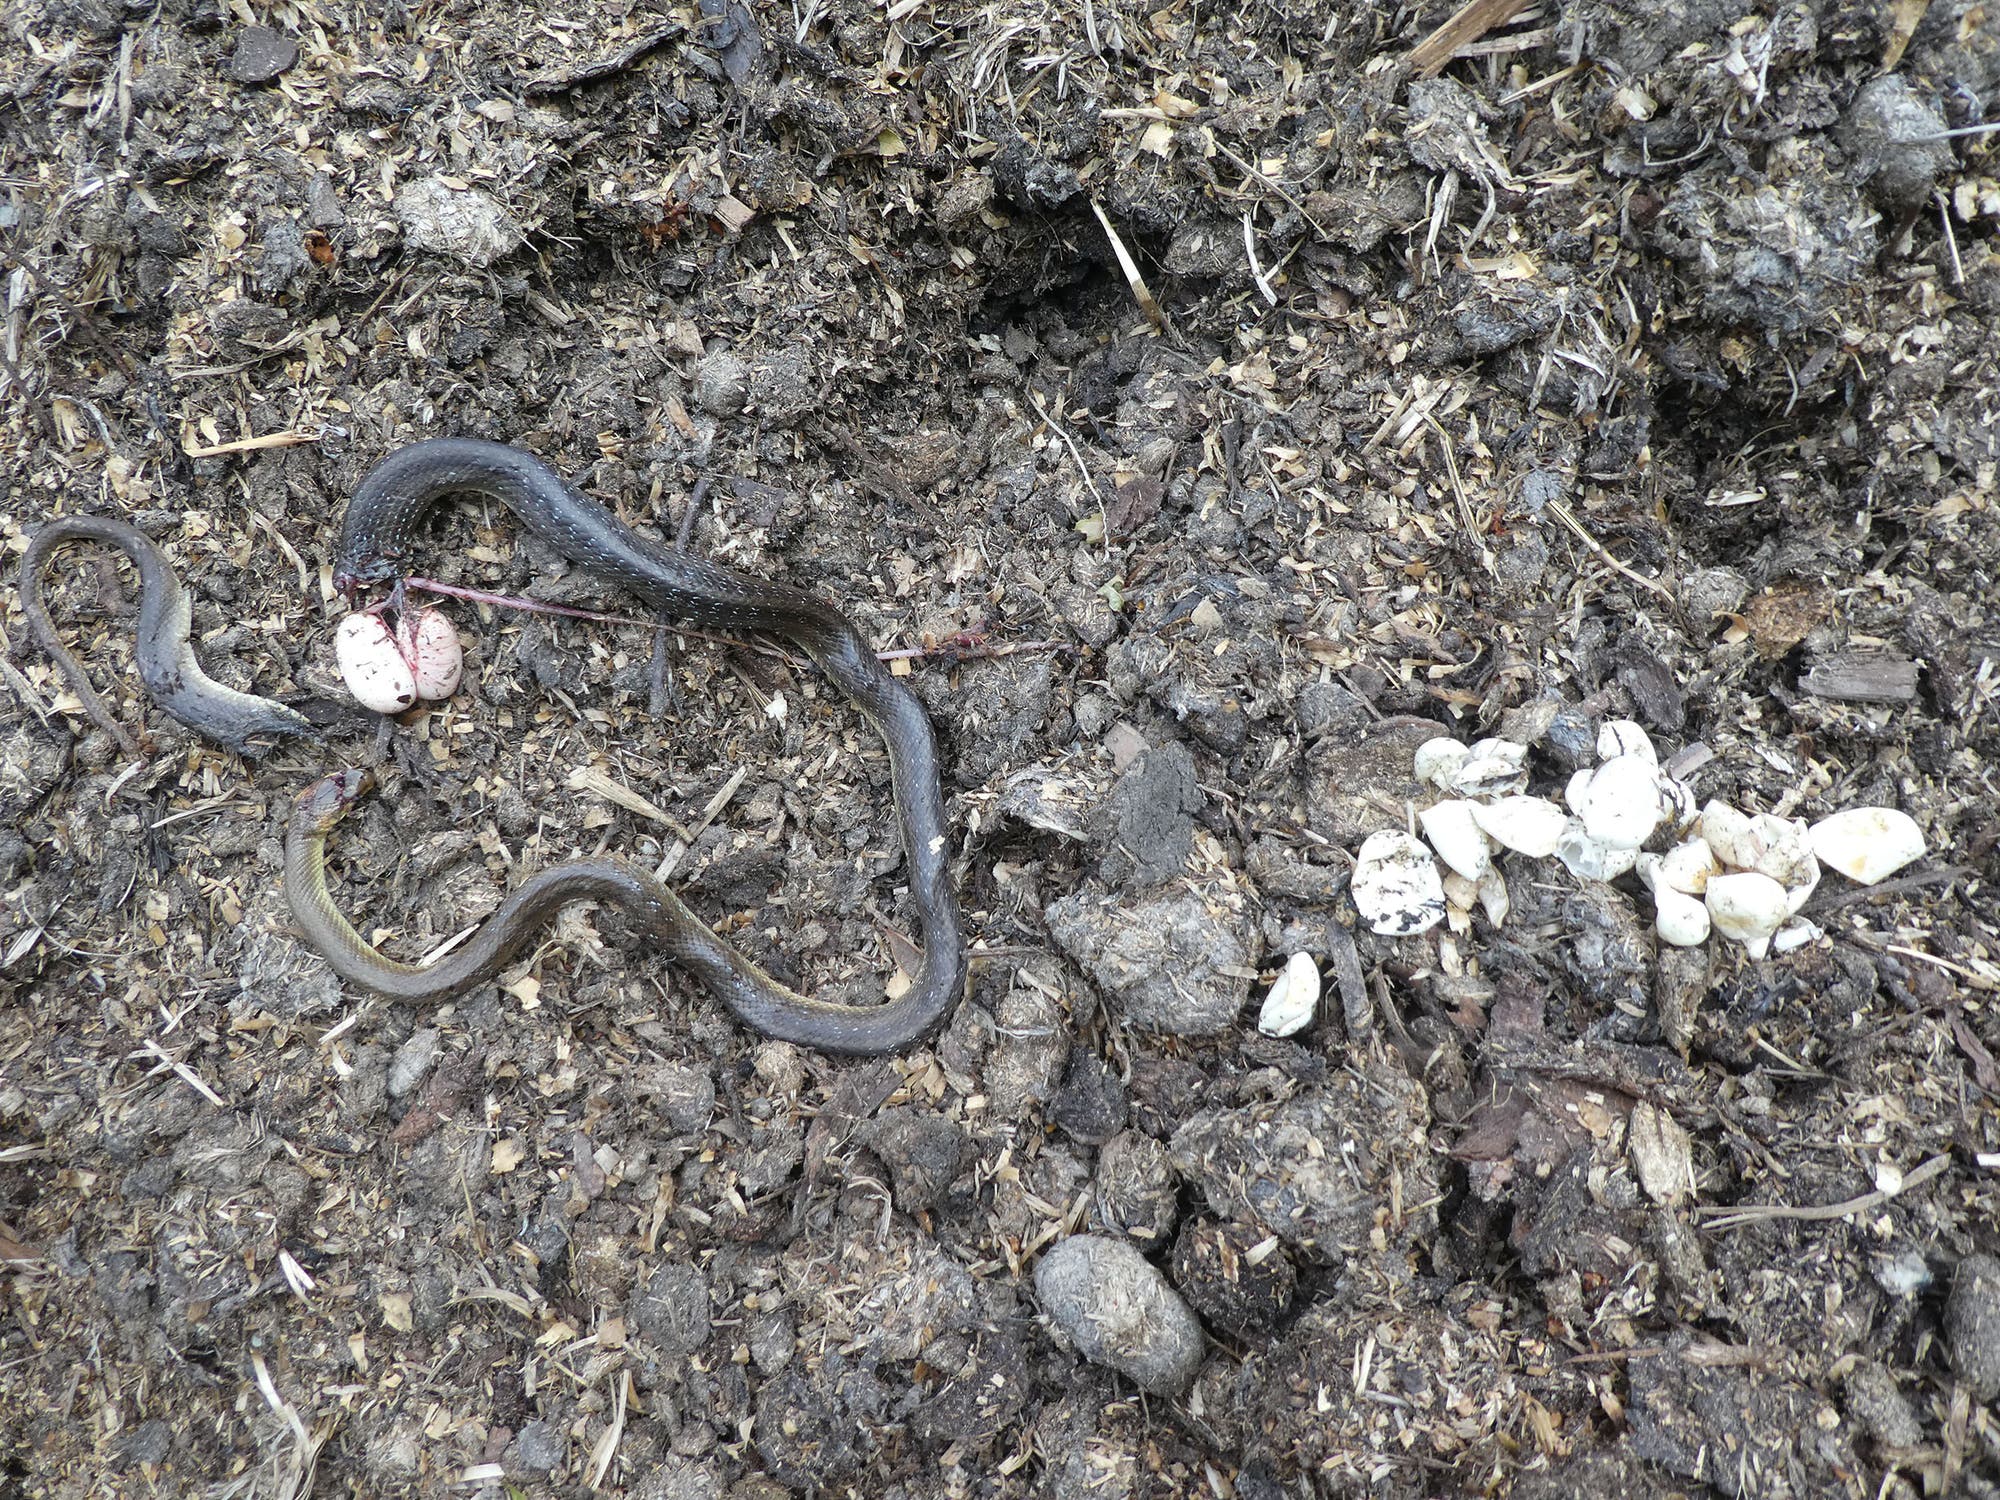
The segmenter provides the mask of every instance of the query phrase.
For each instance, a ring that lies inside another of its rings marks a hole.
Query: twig
[[[1674,596],[1665,586],[1640,574],[1608,552],[1581,524],[1566,504],[1560,501],[1550,500],[1546,507],[1583,542],[1585,546],[1618,572],[1633,582],[1655,593],[1670,603],[1674,602]]]
[[[1892,1191],[1879,1189],[1836,1204],[1799,1207],[1784,1205],[1755,1205],[1747,1207],[1697,1206],[1697,1214],[1713,1215],[1706,1227],[1723,1229],[1776,1219],[1807,1221],[1827,1221],[1865,1212],[1917,1187],[1942,1173],[1952,1160],[1948,1154],[1942,1154],[1925,1162],[1905,1175],[1899,1187]]]

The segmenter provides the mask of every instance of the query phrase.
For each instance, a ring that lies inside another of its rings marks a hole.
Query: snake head
[[[365,768],[348,768],[327,776],[309,786],[298,798],[298,814],[322,832],[331,830],[375,784],[373,773]]]

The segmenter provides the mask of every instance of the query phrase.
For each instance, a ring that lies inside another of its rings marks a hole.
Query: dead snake
[[[68,681],[89,717],[131,755],[139,752],[135,739],[113,716],[57,634],[43,596],[42,575],[55,548],[69,540],[102,540],[123,549],[137,567],[141,588],[141,606],[135,641],[135,658],[145,691],[170,716],[198,733],[245,753],[254,734],[316,734],[306,717],[278,701],[224,687],[207,676],[192,650],[190,602],[169,561],[153,541],[130,524],[106,517],[70,516],[47,521],[33,536],[23,556],[20,583],[21,606],[31,632]]]
[[[408,1002],[438,1002],[494,975],[547,917],[569,900],[593,898],[621,906],[647,936],[688,967],[753,1031],[830,1052],[869,1055],[898,1050],[927,1033],[944,1017],[963,989],[966,961],[959,909],[949,878],[947,833],[936,744],[929,719],[912,693],[892,677],[842,612],[813,593],[728,570],[668,549],[636,533],[532,455],[501,443],[451,438],[421,441],[392,454],[366,476],[345,511],[336,557],[335,584],[344,591],[400,575],[422,513],[447,494],[471,494],[497,501],[574,563],[638,596],[658,611],[715,629],[768,631],[798,644],[877,726],[886,740],[913,902],[923,924],[924,958],[910,991],[884,1006],[852,1006],[821,1001],[782,987],[718,937],[659,880],[619,859],[583,859],[540,872],[514,891],[463,947],[428,968],[393,962],[368,945],[335,908],[325,882],[325,836],[371,784],[366,772],[346,771],[322,780],[302,795],[288,832],[284,886],[298,927],[341,976],[358,985]]]

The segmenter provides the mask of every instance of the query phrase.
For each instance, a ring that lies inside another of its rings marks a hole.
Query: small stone
[[[1163,1274],[1132,1245],[1101,1236],[1073,1235],[1047,1250],[1035,1269],[1035,1290],[1053,1326],[1068,1338],[1085,1358],[1119,1372],[1151,1394],[1177,1398],[1191,1385],[1202,1361],[1204,1344],[1200,1323]]]
[[[1821,819],[1810,826],[1807,836],[1818,859],[1828,867],[1864,886],[1878,883],[1924,855],[1927,847],[1922,830],[1908,814],[1889,807],[1868,806],[1847,809]]]
[[[248,85],[272,82],[293,66],[298,59],[298,47],[292,40],[273,28],[253,25],[238,33],[236,44],[224,68],[225,75],[233,81]]]
[[[1418,814],[1418,822],[1432,847],[1447,866],[1468,880],[1476,882],[1491,865],[1488,840],[1475,815],[1476,804],[1466,799],[1450,799],[1433,805]]]
[[[1704,899],[1715,931],[1744,944],[1753,959],[1762,959],[1768,952],[1771,938],[1789,914],[1784,888],[1768,876],[1755,872],[1739,872],[1714,877],[1709,883]]]
[[[1546,798],[1518,795],[1503,797],[1490,804],[1475,805],[1473,815],[1479,827],[1487,836],[1508,849],[1535,858],[1546,858],[1554,853],[1569,820],[1563,810]]]
[[[1360,848],[1349,888],[1357,909],[1377,935],[1406,936],[1424,932],[1444,918],[1446,904],[1436,861],[1425,846],[1406,832],[1391,830],[1369,835]]]
[[[1267,1036],[1284,1037],[1296,1034],[1311,1023],[1315,1015],[1321,991],[1321,977],[1317,966],[1310,954],[1295,953],[1288,959],[1284,969],[1269,991],[1260,1010],[1257,1029]]]

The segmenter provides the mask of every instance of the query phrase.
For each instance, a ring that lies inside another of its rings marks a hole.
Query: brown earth
[[[287,928],[276,864],[291,794],[322,770],[366,760],[387,785],[337,839],[341,903],[408,956],[476,923],[526,871],[601,847],[669,868],[694,905],[782,978],[848,1001],[876,997],[912,931],[876,736],[800,662],[760,645],[673,636],[657,683],[652,630],[451,604],[470,648],[466,690],[408,722],[239,760],[167,721],[136,688],[130,569],[78,548],[53,569],[55,612],[148,750],[136,763],[83,717],[14,610],[1,718],[0,1496],[190,1495],[1907,1496],[2000,1494],[2000,1184],[1999,785],[2000,156],[2000,14],[1981,2],[1548,6],[1422,50],[1446,11],[1350,5],[535,4],[27,0],[6,8],[0,95],[4,534],[12,551],[56,512],[124,515],[164,543],[190,584],[202,657],[221,680],[298,700],[332,695],[330,528],[368,467],[421,435],[476,434],[531,447],[634,522],[672,535],[705,476],[689,545],[715,561],[822,589],[908,666],[941,734],[975,964],[969,999],[933,1043],[884,1062],[841,1062],[750,1036],[604,911],[572,910],[503,982],[424,1014],[345,990]],[[1358,839],[1408,818],[1410,749],[1434,733],[1532,741],[1535,789],[1557,793],[1607,717],[1637,717],[1707,797],[1797,816],[1883,802],[1919,820],[1930,854],[1874,895],[1828,875],[1807,910],[1828,935],[1782,956],[1657,948],[1637,882],[1580,888],[1553,862],[1510,859],[1508,923],[1388,940],[1357,924],[1345,885]],[[1076,1230],[1136,1243],[1202,1318],[1207,1349],[1185,1394],[1147,1394],[1053,1332],[1032,1277],[1039,1253]],[[435,526],[421,571],[448,583],[632,613],[501,514],[457,505]],[[1321,1021],[1288,1042],[1256,1034],[1254,1001],[1293,951],[1328,973]]]

